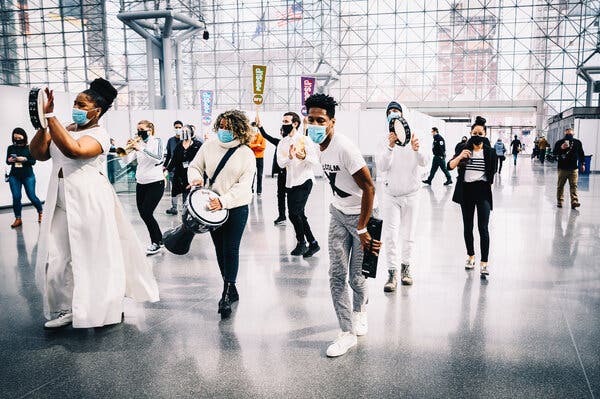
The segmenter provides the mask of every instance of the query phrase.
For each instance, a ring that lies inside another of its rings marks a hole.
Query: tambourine
[[[48,122],[45,116],[44,109],[44,103],[46,100],[46,95],[41,88],[32,88],[29,93],[29,97],[28,106],[30,119],[32,124],[35,129],[43,129],[47,128]]]
[[[409,144],[411,139],[411,131],[409,126],[406,120],[402,117],[394,117],[389,123],[389,131],[394,133],[398,136],[398,140],[396,140],[396,144],[401,146],[405,146]],[[404,141],[401,141],[401,135],[398,133],[404,131]]]

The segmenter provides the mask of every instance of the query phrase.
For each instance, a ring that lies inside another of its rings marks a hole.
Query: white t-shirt
[[[485,173],[485,169],[484,150],[478,151],[473,151],[472,156],[468,161],[465,172],[464,181],[468,183],[478,181],[486,181]]]
[[[362,189],[357,185],[352,176],[354,174],[367,164],[357,147],[346,137],[338,133],[333,135],[332,139],[325,151],[319,152],[319,159],[325,174],[333,191],[333,198],[332,205],[341,212],[348,215],[356,215],[361,213]]]

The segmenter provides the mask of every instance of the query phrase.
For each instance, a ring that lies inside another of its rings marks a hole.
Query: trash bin
[[[581,170],[581,166],[580,164],[579,172],[582,174],[588,174],[590,173],[591,165],[591,159],[593,155],[585,155],[584,166],[585,164],[585,171],[583,171]]]

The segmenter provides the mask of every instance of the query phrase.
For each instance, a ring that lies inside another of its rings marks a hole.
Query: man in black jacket
[[[440,135],[437,127],[432,127],[433,142],[432,149],[433,155],[432,165],[429,177],[425,180],[423,180],[423,183],[430,185],[436,173],[439,167],[446,176],[446,181],[444,185],[452,184],[452,179],[449,172],[448,172],[445,160],[446,155],[446,151],[444,138]]]
[[[277,174],[277,194],[278,210],[279,216],[274,222],[275,225],[283,225],[286,221],[286,188],[285,186],[287,173],[285,168],[279,168],[276,157],[277,153],[275,150],[272,166],[272,176]],[[276,148],[281,139],[268,135],[263,127],[257,111],[254,124],[258,127],[263,137]],[[299,124],[294,127],[298,128]]]
[[[553,154],[558,158],[558,173],[557,196],[557,207],[562,209],[564,198],[564,187],[568,179],[569,185],[571,201],[571,208],[575,209],[580,206],[577,193],[578,175],[578,161],[581,165],[582,171],[585,171],[585,159],[584,152],[581,141],[573,137],[574,132],[572,128],[567,128],[563,139],[557,141],[554,147]]]
[[[166,151],[166,157],[163,163],[163,170],[166,170],[173,156],[175,149],[180,142],[181,132],[183,127],[183,123],[179,120],[176,120],[173,125],[174,127],[174,136],[170,137],[167,142]],[[177,215],[178,194],[173,194],[177,191],[173,189],[173,185],[171,182],[171,208],[167,209],[166,213],[172,215]],[[169,171],[169,179],[172,183],[173,179],[173,173]]]

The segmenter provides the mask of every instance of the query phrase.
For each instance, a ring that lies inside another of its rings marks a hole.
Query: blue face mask
[[[390,113],[387,117],[388,123],[389,123],[393,120],[391,119],[399,118],[401,117],[400,113],[394,112],[390,112]]]
[[[230,130],[222,129],[218,129],[217,134],[219,140],[224,143],[228,143],[234,140],[234,136],[233,134]]]
[[[91,121],[87,117],[87,111],[76,108],[73,108],[72,113],[72,118],[75,123],[80,126],[81,126],[85,125]]]
[[[315,125],[307,125],[307,131],[308,135],[311,139],[311,140],[317,144],[321,144],[326,138],[327,136],[326,132],[326,128],[325,126]]]

